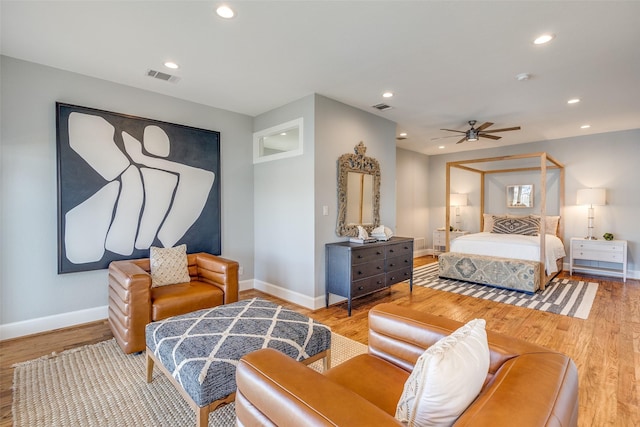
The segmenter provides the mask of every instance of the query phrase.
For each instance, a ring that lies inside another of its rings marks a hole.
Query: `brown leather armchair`
[[[177,315],[238,301],[238,262],[205,253],[188,254],[190,282],[158,287],[151,287],[150,265],[149,258],[111,262],[109,268],[109,325],[117,342],[126,354],[142,351],[145,347],[145,326],[149,323]]]
[[[236,399],[236,412],[239,426],[402,426],[394,417],[397,403],[402,393],[405,382],[419,356],[436,341],[457,329],[463,323],[389,304],[380,304],[369,312],[369,352],[351,359],[321,374],[272,349],[264,349],[249,354],[241,359],[236,372],[237,390]],[[519,426],[576,426],[578,415],[578,374],[576,366],[569,357],[530,343],[487,331],[491,359],[489,371],[480,394],[455,422],[454,426]]]

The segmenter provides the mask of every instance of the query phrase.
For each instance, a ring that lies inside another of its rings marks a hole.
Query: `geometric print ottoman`
[[[168,318],[161,321],[149,323],[146,327],[147,383],[151,382],[154,363],[165,374],[195,411],[198,426],[208,426],[208,414],[218,407],[234,400],[236,389],[235,371],[240,358],[246,354],[262,348],[271,348],[281,351],[296,360],[308,364],[323,358],[325,370],[330,367],[331,329],[326,326],[306,316],[265,300],[255,298]]]

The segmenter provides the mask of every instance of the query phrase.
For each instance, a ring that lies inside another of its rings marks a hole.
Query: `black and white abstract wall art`
[[[58,273],[105,269],[112,260],[143,258],[148,257],[150,246],[169,247],[185,243],[189,253],[205,251],[216,255],[221,254],[220,171],[220,136],[218,132],[61,103],[57,103],[58,211]]]

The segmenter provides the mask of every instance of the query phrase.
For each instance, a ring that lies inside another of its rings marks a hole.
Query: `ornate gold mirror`
[[[338,220],[336,233],[340,236],[354,237],[358,235],[358,225],[363,226],[369,233],[380,224],[379,214],[380,200],[380,169],[378,161],[374,158],[365,156],[366,150],[365,143],[361,142],[354,147],[355,154],[343,154],[338,160]]]

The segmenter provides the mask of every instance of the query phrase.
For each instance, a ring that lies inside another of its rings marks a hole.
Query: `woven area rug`
[[[114,339],[21,363],[15,366],[13,390],[13,418],[15,427],[58,426],[195,426],[195,414],[166,377],[156,369],[152,383],[147,384],[145,380],[145,355],[124,355],[114,340]],[[332,333],[332,367],[356,355],[367,352],[367,346],[339,335]],[[234,404],[228,404],[211,413],[209,419],[209,425],[218,427],[235,426]],[[309,366],[321,372],[322,360]]]
[[[438,290],[450,292],[522,307],[544,311],[583,319],[587,319],[597,292],[598,287],[597,283],[555,278],[547,285],[544,291],[539,291],[534,294],[528,294],[521,292],[508,290],[451,279],[438,278],[438,262],[422,266],[414,269],[414,285],[427,287]]]

